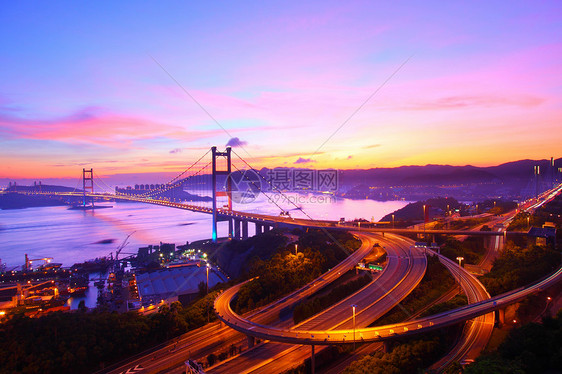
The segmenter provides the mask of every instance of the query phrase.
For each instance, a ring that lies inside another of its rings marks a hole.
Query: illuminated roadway
[[[471,319],[517,302],[554,284],[562,279],[562,267],[555,272],[539,282],[530,286],[505,293],[489,299],[425,318],[389,325],[356,329],[356,342],[369,341],[381,341],[395,338],[399,336],[409,336],[451,325]],[[232,299],[236,294],[231,288],[219,296],[222,300],[214,305],[218,308],[219,318],[228,325],[244,333],[261,339],[272,340],[294,344],[324,345],[337,344],[346,344],[353,343],[352,333],[350,329],[333,330],[329,331],[321,330],[298,330],[282,329],[261,325],[239,316],[232,312],[226,298]],[[474,282],[475,278],[460,267],[457,274],[465,282]]]
[[[392,235],[382,236],[374,234],[367,234],[366,236],[376,238],[384,248],[387,253],[388,263],[378,278],[357,292],[329,308],[289,329],[298,331],[316,329],[353,329],[353,317],[351,305],[356,305],[355,324],[357,328],[368,326],[395,306],[409,294],[419,283],[424,276],[427,265],[427,260],[425,256],[419,249],[413,248],[414,241]],[[278,343],[269,343],[260,345],[210,369],[208,373],[249,373],[254,371],[265,372],[281,372],[299,364],[305,358],[310,355],[310,348],[301,346],[292,347]],[[221,320],[228,319],[228,314],[235,315],[230,306],[231,294],[237,292],[241,285],[237,285],[221,294],[215,301],[215,308]],[[222,309],[228,310],[227,315],[221,314]],[[237,329],[235,321],[235,325],[229,324],[232,328]]]
[[[492,334],[494,319],[494,313],[489,313],[466,322],[467,323],[459,341],[447,355],[431,366],[431,369],[441,372],[451,363],[455,361],[461,362],[464,360],[475,360],[486,346]],[[479,266],[489,271],[494,260],[505,243],[505,238],[497,236],[491,240],[485,255],[480,262]],[[562,185],[550,190],[543,192],[538,200],[533,199],[529,202],[522,203],[525,211],[533,211],[544,204],[552,200],[562,189]],[[488,225],[492,226],[499,232],[504,233],[511,220],[514,218],[518,210],[514,210],[492,220]],[[480,292],[475,292],[471,300],[470,294],[465,291],[468,296],[468,304],[483,300],[490,298],[482,285]]]
[[[431,366],[431,368],[441,372],[452,362],[468,358],[475,359],[486,346],[492,334],[495,319],[493,311],[479,316],[467,322],[461,338],[459,341],[447,355]],[[438,255],[440,261],[459,282],[467,298],[469,304],[472,304],[489,299],[490,296],[483,285],[474,277],[456,263],[447,258],[432,251],[434,255]]]

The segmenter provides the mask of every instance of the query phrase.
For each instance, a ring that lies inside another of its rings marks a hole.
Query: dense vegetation
[[[419,284],[400,304],[391,310],[380,319],[373,325],[382,325],[399,322],[405,320],[418,311],[441,296],[445,292],[455,285],[455,281],[445,267],[441,264],[436,256],[428,256],[428,266],[425,274],[422,280]]]
[[[554,271],[560,265],[560,253],[544,246],[540,246],[532,245],[525,248],[518,247],[513,242],[508,241],[501,255],[496,259],[490,272],[480,278],[481,281],[492,296],[500,294],[529,284]]]
[[[463,214],[467,207],[464,204],[460,203],[455,199],[450,197],[446,198],[439,197],[437,198],[432,198],[427,200],[410,203],[404,207],[382,218],[381,221],[391,221],[393,214],[395,222],[400,221],[420,221],[424,219],[424,205],[431,207],[437,208],[443,211],[449,210],[454,210],[459,209]]]
[[[311,281],[320,275],[326,261],[324,256],[319,252],[308,248],[296,255],[290,251],[283,251],[274,255],[271,259],[266,261],[259,259],[254,260],[250,268],[250,275],[259,276],[259,278],[242,286],[233,304],[234,309],[240,314],[260,306],[265,305],[283,295],[287,294]]]
[[[458,261],[455,259],[460,256],[464,257],[466,263],[474,264],[478,263],[484,254],[485,250],[482,237],[469,237],[462,242],[451,237],[447,237],[440,251],[441,254],[454,261]]]
[[[346,257],[348,252],[357,248],[360,243],[351,234],[334,232],[330,238],[320,231],[310,231],[301,235],[299,239],[298,253],[295,254],[294,248],[278,249],[270,259],[266,260],[256,257],[250,262],[248,277],[259,277],[259,278],[242,286],[234,303],[233,307],[239,314],[257,307],[268,304],[278,298],[295,290],[316,278]],[[344,242],[345,250],[340,247]]]
[[[231,240],[223,243],[219,246],[213,243],[207,243],[208,248],[202,247],[204,251],[210,254],[210,259],[224,270],[233,278],[243,277],[248,270],[249,264],[251,259],[256,258],[267,260],[280,249],[285,249],[287,245],[288,239],[286,235],[279,230],[275,229],[249,238],[245,240]]]
[[[467,297],[464,295],[457,295],[450,300],[445,302],[434,305],[421,314],[420,317],[424,317],[442,313],[451,310],[459,308],[468,304]]]
[[[145,316],[134,312],[122,314],[103,312],[52,313],[39,318],[33,318],[17,315],[0,325],[0,373],[85,373],[93,371],[127,356],[134,354],[187,331],[205,324],[208,318],[215,319],[214,313],[208,313],[217,294],[215,292],[185,308],[178,302],[163,306],[159,312],[149,316]]]
[[[497,200],[487,200],[478,203],[478,212],[487,212],[496,215],[500,215],[510,211],[516,209],[518,205],[517,203],[512,201],[507,201]]]
[[[530,323],[511,330],[508,336],[495,352],[481,356],[471,365],[466,368],[465,373],[469,374],[492,373],[535,373],[558,372],[562,369],[562,311],[554,318],[545,318],[541,324],[535,323]]]
[[[431,339],[417,340],[398,345],[389,353],[378,351],[373,354],[364,357],[354,362],[344,370],[344,374],[374,374],[415,373],[424,368],[429,366],[438,359],[442,353],[440,341],[438,337]]]
[[[536,215],[531,215],[530,213],[522,211],[518,213],[513,219],[510,223],[507,229],[509,231],[527,231],[531,227],[542,227],[545,221],[545,219],[541,217]]]
[[[342,300],[346,297],[353,294],[371,281],[371,277],[367,274],[341,285],[335,287],[326,295],[315,297],[296,306],[293,313],[293,320],[295,324],[297,324],[322,311]]]

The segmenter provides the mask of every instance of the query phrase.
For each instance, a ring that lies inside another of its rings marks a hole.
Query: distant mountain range
[[[393,168],[376,168],[370,169],[344,170],[340,172],[340,183],[347,185],[365,184],[371,186],[387,187],[392,186],[421,186],[452,185],[482,183],[527,183],[534,175],[534,166],[539,165],[542,179],[554,177],[561,178],[557,168],[562,166],[562,159],[560,158],[554,161],[554,175],[550,166],[550,160],[523,160],[511,162],[491,167],[437,165],[415,166],[405,166]]]

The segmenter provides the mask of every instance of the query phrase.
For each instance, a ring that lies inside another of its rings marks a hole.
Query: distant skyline
[[[434,164],[489,166],[522,159],[559,158],[562,141],[562,2],[474,2],[463,4],[432,1],[394,4],[363,2],[221,2],[78,3],[58,2],[5,3],[0,6],[0,178],[24,179],[77,177],[82,167],[94,167],[100,175],[181,171],[213,145],[223,148],[229,143],[256,168],[276,166],[349,169]],[[204,110],[188,96],[194,97]]]

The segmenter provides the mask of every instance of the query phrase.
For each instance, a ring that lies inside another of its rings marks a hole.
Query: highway
[[[491,336],[493,330],[494,316],[493,312],[469,321],[468,320],[460,340],[447,355],[431,366],[431,370],[442,371],[451,363],[455,361],[461,362],[465,360],[471,361],[477,358],[485,347]],[[505,244],[505,237],[497,236],[488,239],[490,242],[485,255],[478,265],[483,269],[490,270],[495,259]],[[562,185],[553,189],[543,192],[538,201],[524,202],[523,204],[525,211],[533,211],[547,202],[551,201],[556,195],[562,191]],[[492,227],[498,232],[505,233],[507,227],[518,211],[517,209],[493,219],[486,224]],[[490,298],[483,288],[474,295],[478,297],[472,299],[468,297],[468,304]],[[481,229],[479,226],[474,229]]]
[[[431,369],[441,372],[454,361],[460,361],[463,359],[475,359],[486,346],[491,336],[494,325],[494,311],[477,317],[467,322],[461,338],[459,341],[447,355],[431,366]],[[483,285],[473,276],[457,264],[447,258],[432,251],[434,254],[439,256],[440,262],[444,265],[460,284],[468,300],[468,304],[472,304],[489,299],[490,296]]]
[[[389,325],[357,329],[355,342],[367,341],[382,341],[402,336],[410,336],[459,323],[504,307],[517,302],[562,280],[562,267],[541,281],[529,286],[499,295],[490,299],[458,308],[447,312],[416,320]],[[278,341],[287,343],[315,345],[348,344],[353,343],[352,331],[347,329],[339,330],[296,330],[282,329],[256,324],[239,316],[234,319],[230,313],[227,321],[230,326],[235,326],[238,330],[261,339]]]
[[[366,327],[379,318],[405,298],[419,283],[424,276],[427,265],[427,260],[424,254],[418,249],[413,248],[414,241],[399,237],[388,235],[384,237],[369,234],[369,236],[378,237],[381,244],[387,252],[388,263],[384,270],[378,278],[357,292],[322,312],[291,328],[295,330],[326,329],[353,329],[353,314],[351,306],[356,304],[355,323],[356,328]],[[310,355],[310,347],[302,346],[289,346],[277,343],[266,343],[258,346],[229,361],[220,364],[210,369],[208,373],[248,373],[256,371],[272,373],[284,371],[298,365]],[[224,309],[235,315],[229,304],[230,294],[238,291],[239,287],[235,286],[224,293],[215,300],[215,308],[218,313],[223,313]]]
[[[443,357],[429,368],[438,372],[442,372],[454,361],[460,362],[464,360],[473,360],[478,357],[487,344],[493,331],[494,319],[494,313],[492,312],[487,314],[466,322],[463,332],[456,345]],[[491,269],[493,260],[496,258],[504,244],[504,237],[497,236],[487,239],[489,241],[487,251],[479,263],[478,266],[489,271]],[[474,289],[469,294],[465,288],[470,287],[470,281],[460,285],[466,293],[469,304],[488,299],[489,295],[483,286],[479,282],[471,287]],[[499,232],[505,232],[505,225],[516,215],[515,210],[498,218],[494,218],[485,224],[493,227]],[[471,230],[478,230],[484,225],[479,225]],[[497,223],[501,224],[501,228],[496,228]]]

